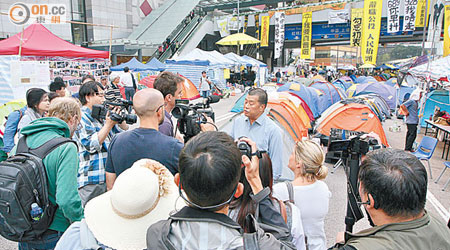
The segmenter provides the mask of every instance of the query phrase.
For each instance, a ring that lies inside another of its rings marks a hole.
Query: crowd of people
[[[20,145],[14,145],[18,138],[30,148],[36,148],[56,138],[72,138],[76,143],[61,144],[42,159],[47,174],[49,202],[58,207],[46,231],[32,240],[19,242],[19,249],[270,249],[299,249],[320,250],[328,248],[324,228],[331,194],[324,180],[328,174],[322,146],[311,140],[304,140],[296,143],[289,158],[283,157],[283,144],[282,131],[267,115],[268,94],[261,88],[251,88],[245,100],[243,114],[234,121],[230,134],[217,131],[211,119],[205,124],[201,124],[201,132],[186,143],[173,125],[171,112],[177,99],[181,98],[184,79],[171,72],[161,72],[155,80],[154,87],[136,91],[132,74],[127,69],[121,74],[113,74],[98,81],[86,76],[79,90],[72,98],[66,95],[64,82],[57,78],[49,85],[50,93],[42,89],[31,88],[27,93],[27,107],[10,114],[6,125],[4,149],[13,157]],[[347,233],[339,234],[334,249],[446,249],[450,244],[450,229],[425,210],[428,176],[423,164],[408,152],[392,149],[381,149],[367,154],[361,165],[359,194],[364,207],[375,226],[355,234]],[[113,106],[104,119],[93,116],[93,107],[121,97],[119,86],[125,87],[125,98],[133,101],[132,108],[140,120],[133,130],[127,123],[111,119],[111,112],[120,112]],[[292,181],[281,180],[283,167],[287,167],[296,175]],[[237,146],[238,141],[249,146],[251,152],[245,155]],[[209,85],[205,73],[203,84]]]

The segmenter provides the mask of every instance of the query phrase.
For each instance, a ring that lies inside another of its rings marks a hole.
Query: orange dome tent
[[[188,79],[182,75],[178,75],[184,79],[184,81],[182,85],[183,89],[182,93],[183,93],[181,100],[182,99],[186,99],[191,100],[196,99],[200,97],[200,95],[197,89],[193,83]],[[140,84],[144,85],[149,88],[153,88],[153,84],[157,76],[158,75],[151,75],[153,76],[148,76],[142,79],[139,83]]]
[[[294,140],[294,141],[298,141],[302,140],[302,137],[307,137],[308,131],[307,126],[303,122],[296,110],[295,106],[287,99],[279,98],[269,98],[268,102],[268,106],[270,109],[268,116],[272,117],[281,124]]]
[[[307,128],[311,128],[311,121],[307,113],[302,105],[302,100],[298,96],[292,95],[290,92],[287,91],[283,92],[278,92],[271,93],[269,94],[269,98],[274,95],[276,94],[278,99],[279,99],[284,103],[289,106],[294,110],[295,110],[297,114],[300,118],[302,120],[302,124]]]
[[[380,138],[382,145],[389,146],[388,142],[381,123],[376,114],[367,106],[362,104],[356,103],[350,103],[336,109],[324,119],[321,122],[317,128],[317,132],[318,132],[329,137],[331,128],[343,129],[353,131],[359,131],[368,133],[373,132],[377,134]]]
[[[199,92],[194,84],[187,78],[181,75],[178,76],[181,76],[185,80],[183,84],[182,83],[183,88],[183,92],[182,99],[186,99],[191,100],[199,98],[200,96]]]

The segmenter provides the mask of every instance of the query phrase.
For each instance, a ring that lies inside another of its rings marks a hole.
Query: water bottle
[[[35,221],[39,221],[41,219],[43,211],[41,207],[36,203],[32,203],[31,206],[31,212],[30,212],[32,220]]]

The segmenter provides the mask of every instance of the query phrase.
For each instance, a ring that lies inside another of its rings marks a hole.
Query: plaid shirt
[[[112,136],[120,131],[119,130],[116,125],[109,133],[104,142],[100,145],[98,137],[98,133],[104,125],[101,122],[91,116],[91,111],[88,107],[82,106],[82,118],[80,124],[80,126],[74,134],[74,139],[77,143],[79,147],[79,160],[80,162],[78,172],[78,189],[89,184],[100,184],[105,182],[105,167],[107,156],[107,152]]]

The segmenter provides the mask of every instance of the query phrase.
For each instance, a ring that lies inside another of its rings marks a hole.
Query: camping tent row
[[[257,71],[257,80],[261,83],[265,83],[265,77],[267,73],[267,65],[253,58],[245,56],[241,57],[235,54],[231,53],[224,55],[216,51],[204,51],[197,48],[187,54],[179,57],[173,58],[170,60],[166,60],[166,69],[171,72],[178,73],[184,76],[194,83],[194,85],[198,87],[200,82],[201,74],[204,70],[212,82],[220,88],[225,88],[226,82],[224,70],[238,65],[253,66]]]
[[[99,59],[104,60],[109,58],[109,52],[105,51],[100,51],[86,48],[75,45],[60,38],[52,33],[41,24],[36,23],[30,25],[22,32],[1,41],[0,42],[0,105],[16,99],[25,98],[26,89],[33,87],[41,87],[46,88],[49,83],[41,84],[21,84],[16,86],[12,86],[11,64],[15,62],[28,60],[29,61],[47,61],[51,60],[56,61],[87,59]]]
[[[342,90],[345,91],[348,97],[361,96],[359,95],[375,94],[379,95],[389,105],[390,109],[394,110],[400,104],[401,104],[405,95],[412,92],[411,88],[406,87],[402,88],[398,91],[395,86],[397,82],[397,78],[392,78],[386,82],[378,81],[374,78],[370,76],[369,77],[362,76],[355,78],[347,77],[343,77],[333,82],[333,85]]]

